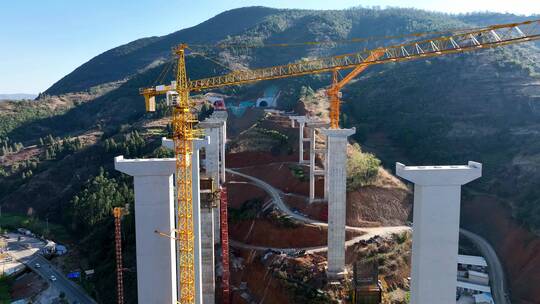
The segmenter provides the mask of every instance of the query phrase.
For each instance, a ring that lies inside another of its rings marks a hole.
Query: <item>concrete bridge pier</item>
[[[158,304],[165,303],[176,303],[177,299],[176,254],[176,245],[174,239],[161,236],[154,232],[157,230],[174,236],[175,220],[173,174],[176,170],[175,159],[135,159],[127,160],[118,155],[114,160],[116,170],[134,177],[136,238],[137,274],[138,299],[140,303]]]
[[[295,122],[297,122],[299,127],[299,164],[304,164],[308,162],[309,161],[304,159],[304,142],[311,140],[308,138],[304,138],[304,129],[309,119],[305,116],[290,116],[291,122],[292,127],[295,127]]]
[[[414,183],[413,237],[411,287],[411,304],[455,304],[459,231],[461,186],[480,177],[482,173],[482,164],[470,161],[466,166],[406,166],[400,163],[396,163],[396,175]]]
[[[328,200],[328,191],[327,187],[328,183],[327,172],[328,165],[327,164],[328,156],[327,145],[326,140],[321,148],[317,143],[317,132],[320,132],[321,128],[327,128],[330,124],[322,122],[318,120],[309,120],[306,125],[309,131],[309,136],[308,140],[310,143],[309,150],[310,154],[309,163],[309,202],[311,203],[316,200],[315,195],[315,185],[317,176],[324,176],[324,183],[323,196],[324,200]],[[316,164],[316,156],[323,154],[323,163],[321,169],[317,169]]]
[[[346,211],[346,169],[348,136],[355,134],[355,128],[350,129],[322,129],[321,132],[327,136],[328,162],[327,174],[328,178],[328,263],[327,275],[329,279],[334,279],[342,278],[345,274],[345,233]]]

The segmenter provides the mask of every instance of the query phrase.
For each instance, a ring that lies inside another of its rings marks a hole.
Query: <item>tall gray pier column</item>
[[[327,136],[328,162],[327,174],[328,178],[328,261],[327,276],[331,279],[335,279],[343,277],[345,273],[345,233],[346,211],[346,169],[348,136],[355,134],[355,128],[351,129],[322,129],[321,132]]]
[[[155,232],[156,230],[169,234],[173,234],[175,226],[173,174],[176,170],[175,159],[139,159],[125,160],[122,155],[114,158],[116,170],[134,177],[136,242],[137,278],[138,303],[160,304],[165,303],[177,303],[176,250],[175,241],[171,238],[161,236]]]
[[[480,177],[482,173],[482,164],[470,161],[466,166],[406,166],[400,163],[396,163],[396,175],[414,183],[413,237],[411,287],[411,304],[456,304],[457,267],[459,232],[461,186]]]

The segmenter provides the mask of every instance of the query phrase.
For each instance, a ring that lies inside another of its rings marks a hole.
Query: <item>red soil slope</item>
[[[229,168],[242,168],[251,166],[268,164],[278,162],[288,162],[286,161],[294,162],[298,162],[298,155],[296,154],[275,156],[270,153],[246,151],[246,152],[231,153],[226,155],[226,166]]]
[[[280,227],[266,219],[258,218],[253,221],[242,221],[234,224],[230,224],[229,231],[232,239],[251,245],[280,248],[295,248],[321,246],[326,245],[327,241],[327,229],[323,227],[308,225],[300,225],[294,228]],[[359,233],[347,232],[345,238],[350,239],[355,236],[359,235]]]
[[[408,220],[412,210],[412,197],[408,188],[400,181],[385,170],[381,169],[378,177],[373,185],[363,187],[359,190],[347,193],[347,224],[353,226],[396,225],[403,225]],[[307,204],[304,198],[294,195],[309,196],[309,185],[307,181],[302,181],[293,175],[291,168],[299,165],[292,163],[269,163],[271,164],[253,166],[242,168],[242,172],[258,178],[272,185],[285,193],[295,194],[285,198],[286,202],[290,203],[290,206],[298,209],[303,213],[320,219],[321,209],[325,208],[320,204]],[[316,193],[318,197],[322,196],[323,183],[319,181],[316,185]],[[306,178],[309,173],[305,172]]]
[[[504,204],[493,197],[485,196],[478,196],[473,199],[463,203],[461,218],[462,226],[486,238],[495,249],[505,269],[509,286],[512,303],[519,304],[540,304],[540,238],[522,227],[511,218],[511,212]]]
[[[266,192],[258,187],[250,183],[242,181],[233,177],[234,176],[229,176],[227,180],[231,181],[227,183],[227,189],[229,194],[228,199],[229,208],[238,208],[245,202],[250,199],[259,198],[263,201],[268,201],[268,196]]]
[[[231,282],[233,286],[240,286],[241,282],[247,282],[247,287],[250,293],[263,303],[276,303],[285,304],[292,303],[283,287],[273,276],[268,273],[268,269],[261,263],[253,259],[252,251],[243,250],[238,252],[238,256],[242,257],[246,261],[244,269],[237,271],[232,270],[231,277]],[[233,291],[233,303],[243,303],[238,293]]]
[[[347,193],[347,225],[356,226],[361,226],[371,222],[377,222],[381,225],[387,226],[394,225],[404,225],[412,213],[412,196],[408,188],[399,180],[384,169],[380,169],[378,178],[373,185],[366,186],[357,191]]]

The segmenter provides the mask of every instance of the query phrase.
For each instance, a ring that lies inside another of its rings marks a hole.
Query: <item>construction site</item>
[[[482,164],[471,160],[466,164],[430,164],[410,166],[397,162],[394,170],[377,169],[369,185],[353,188],[348,161],[361,153],[353,138],[356,128],[342,128],[340,109],[342,101],[341,89],[371,66],[406,62],[488,49],[540,39],[540,21],[529,21],[520,23],[496,25],[448,34],[417,34],[413,42],[329,57],[309,59],[285,65],[242,71],[194,80],[187,74],[185,57],[192,52],[189,44],[180,44],[174,49],[176,78],[169,83],[139,89],[148,111],[153,112],[160,103],[172,109],[172,137],[162,139],[162,145],[174,153],[174,158],[128,159],[121,155],[114,158],[115,170],[134,177],[138,302],[145,303],[389,303],[396,296],[415,304],[456,303],[461,186],[482,177]],[[274,108],[281,94],[274,89],[251,103],[233,103],[218,94],[203,94],[216,89],[270,80],[330,72],[332,81],[326,89],[315,93],[316,102],[300,101],[292,113]],[[118,303],[124,303],[122,253],[119,225],[126,208],[115,208]],[[211,104],[214,111],[197,121],[202,103]],[[280,290],[285,287],[295,296],[289,298]],[[497,291],[492,292],[495,303],[499,303]]]
[[[7,47],[0,49],[0,302],[14,304],[290,304],[302,303],[395,304],[540,304],[540,5],[540,1],[520,0],[515,3],[471,1],[301,1],[260,0],[240,1],[76,1],[5,1],[0,29]]]

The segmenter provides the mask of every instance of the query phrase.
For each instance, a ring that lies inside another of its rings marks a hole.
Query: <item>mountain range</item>
[[[191,79],[223,73],[229,69],[265,67],[318,56],[337,54],[401,42],[413,39],[395,37],[420,32],[441,32],[534,18],[507,14],[485,13],[455,15],[400,8],[376,9],[359,8],[327,11],[274,9],[265,7],[246,7],[225,12],[198,25],[163,36],[142,38],[98,55],[55,83],[38,98],[39,105],[30,104],[24,107],[6,106],[4,111],[17,118],[0,126],[1,142],[20,143],[27,147],[38,145],[48,136],[62,138],[80,137],[83,148],[68,149],[42,161],[46,148],[36,150],[26,149],[17,157],[5,157],[0,182],[0,203],[12,212],[25,212],[31,207],[41,214],[71,226],[72,214],[67,213],[75,196],[84,189],[86,181],[99,174],[99,166],[114,175],[111,159],[118,150],[110,149],[110,139],[123,140],[132,156],[151,152],[159,145],[158,138],[147,137],[150,147],[139,145],[133,132],[150,120],[161,118],[144,113],[144,101],[138,94],[138,88],[156,84],[156,79],[173,80],[171,48],[180,43],[188,43],[187,71]],[[540,192],[537,187],[540,175],[540,55],[538,42],[503,48],[370,68],[343,91],[343,125],[358,128],[354,139],[365,149],[376,154],[389,169],[397,160],[409,164],[432,164],[465,163],[469,160],[483,162],[485,170],[483,178],[464,189],[464,213],[475,203],[474,196],[491,197],[490,206],[503,210],[502,214],[523,231],[540,250]],[[470,220],[471,214],[465,214],[463,225],[489,238],[506,261],[516,258],[518,262],[505,264],[510,280],[512,299],[519,303],[534,303],[537,295],[532,287],[540,285],[540,259],[523,255],[517,258],[503,251],[503,242],[508,247],[507,230],[490,233],[490,226],[497,223]],[[315,91],[326,87],[330,80],[329,74],[273,81],[281,89],[280,108],[293,110],[307,87]],[[246,48],[241,46],[312,41],[349,40],[353,38],[367,38],[358,43],[281,48],[273,47]],[[256,96],[266,84],[256,84],[219,90],[240,99]],[[30,177],[21,178],[21,164],[14,170],[14,163],[33,161],[38,162]],[[529,243],[523,242],[511,245],[525,250]],[[211,47],[217,44],[238,46],[225,48]],[[107,288],[97,286],[101,293]]]

